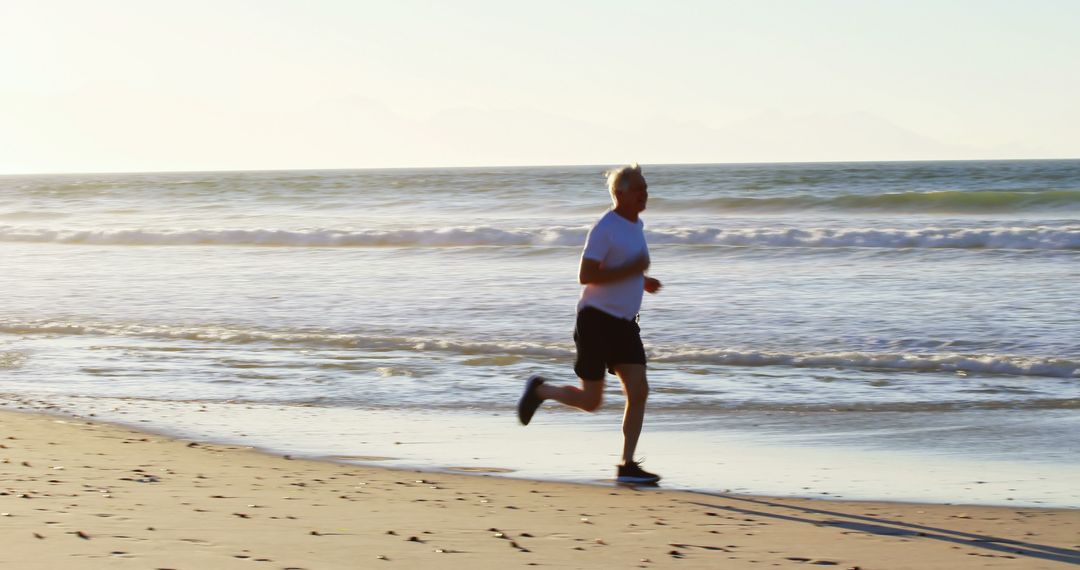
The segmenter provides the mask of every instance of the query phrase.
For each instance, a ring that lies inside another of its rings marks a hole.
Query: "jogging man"
[[[548,398],[591,413],[601,406],[606,371],[617,375],[627,397],[622,424],[624,440],[621,463],[617,467],[617,481],[627,483],[656,483],[660,477],[641,468],[634,455],[642,427],[649,388],[646,377],[646,359],[637,320],[644,292],[655,293],[662,287],[657,279],[644,275],[651,263],[639,213],[645,210],[648,196],[646,181],[637,163],[605,173],[614,206],[590,229],[580,262],[579,281],[584,286],[580,297],[574,336],[577,352],[574,369],[581,381],[581,387],[548,385],[541,376],[534,376],[528,380],[518,406],[518,418],[526,426],[541,403]]]

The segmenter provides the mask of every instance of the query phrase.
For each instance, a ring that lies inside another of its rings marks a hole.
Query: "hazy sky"
[[[1080,1],[915,0],[578,1],[216,0],[1,0],[0,15],[0,173],[86,171],[263,169],[532,164],[559,164],[1080,157]]]

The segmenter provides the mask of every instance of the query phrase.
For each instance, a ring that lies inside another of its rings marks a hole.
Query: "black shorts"
[[[646,357],[637,322],[616,317],[592,307],[586,307],[578,313],[574,333],[577,355],[573,371],[583,380],[604,380],[606,370],[614,374],[614,366],[620,364],[646,364]]]

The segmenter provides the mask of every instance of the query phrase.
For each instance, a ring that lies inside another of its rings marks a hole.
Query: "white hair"
[[[604,174],[607,178],[607,183],[609,191],[612,195],[627,190],[632,180],[644,178],[639,164],[634,163],[619,168],[608,170]]]

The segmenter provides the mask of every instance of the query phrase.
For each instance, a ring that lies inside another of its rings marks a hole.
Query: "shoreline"
[[[800,498],[922,504],[966,504],[986,506],[1080,508],[1080,488],[1073,484],[1075,465],[1040,454],[1038,448],[1020,455],[1010,450],[990,455],[954,449],[965,441],[958,438],[947,448],[942,437],[949,434],[983,434],[977,426],[990,422],[1021,440],[1025,431],[1068,430],[1075,421],[1033,423],[1029,417],[1015,428],[1007,417],[932,416],[897,420],[889,430],[881,430],[879,416],[853,421],[848,413],[835,418],[787,416],[762,417],[731,415],[722,424],[706,427],[679,422],[648,425],[641,448],[650,465],[664,475],[664,490]],[[138,399],[0,394],[0,408],[17,407],[113,424],[167,437],[252,447],[270,454],[424,472],[484,472],[515,479],[610,485],[620,438],[616,414],[544,413],[526,429],[504,411],[466,412],[358,409],[229,402],[161,401]],[[911,449],[904,445],[925,440],[927,432],[934,435],[932,448]],[[859,432],[868,430],[874,439],[860,439]]]
[[[717,567],[744,567],[816,565],[844,568],[1063,568],[1080,564],[1080,510],[783,498],[644,489],[378,467],[285,457],[243,446],[185,440],[105,422],[39,411],[1,409],[0,467],[5,485],[0,500],[0,562],[18,563],[20,568],[87,567],[231,568],[262,561],[267,568],[351,568],[386,563],[401,567],[442,566],[488,568],[530,564],[561,567]]]

